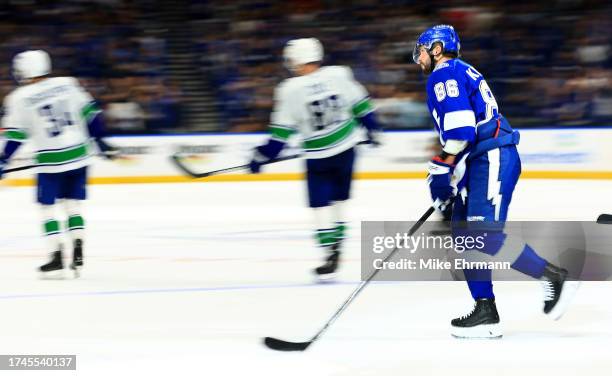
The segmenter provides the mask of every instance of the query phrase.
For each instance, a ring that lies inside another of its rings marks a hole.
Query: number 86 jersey
[[[308,159],[326,158],[338,154],[355,146],[360,140],[361,135],[358,131],[359,124],[359,118],[365,116],[373,110],[366,89],[354,79],[351,69],[343,66],[324,66],[309,74],[290,78],[283,81],[276,87],[274,109],[271,116],[270,127],[272,139],[285,143],[292,134],[299,133],[302,138],[302,146]]]
[[[435,126],[439,133],[441,144],[444,145],[448,139],[469,141],[471,145],[475,140],[478,126],[498,116],[499,112],[498,105],[488,85],[481,74],[468,64],[460,59],[452,59],[437,65],[429,78],[427,84],[427,98],[428,106],[434,120]]]
[[[31,141],[34,149],[36,162],[38,166],[37,171],[43,173],[52,173],[68,171],[88,165],[90,161],[90,138],[87,126],[87,120],[95,116],[99,111],[93,102],[93,98],[80,86],[77,80],[71,77],[55,77],[22,86],[16,89],[5,98],[4,105],[4,116],[2,120],[2,126],[5,130],[4,136],[8,140],[20,142]]]

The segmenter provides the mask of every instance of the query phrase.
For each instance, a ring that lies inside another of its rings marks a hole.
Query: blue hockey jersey
[[[450,139],[468,141],[471,145],[475,142],[478,126],[498,117],[499,113],[498,105],[492,92],[481,74],[474,68],[460,59],[452,59],[437,65],[427,81],[427,102],[440,138],[441,144],[445,145],[446,141]]]

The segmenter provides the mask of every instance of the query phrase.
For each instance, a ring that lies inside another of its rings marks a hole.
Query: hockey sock
[[[79,200],[65,200],[64,204],[65,210],[68,216],[67,227],[68,232],[69,230],[70,235],[73,240],[80,239],[82,240],[84,235],[85,222],[83,216],[81,215],[80,204]]]
[[[547,261],[540,257],[529,245],[525,244],[523,250],[519,256],[514,262],[511,266],[514,269],[530,276],[534,278],[539,279],[543,275],[545,268],[547,264]]]
[[[313,208],[316,225],[316,234],[317,242],[320,247],[330,247],[337,243],[336,233],[336,229],[333,223],[332,218],[332,210],[331,206],[326,206],[322,207]]]
[[[336,236],[335,237],[336,232],[335,228],[329,228],[327,229],[317,229],[316,232],[317,241],[319,246],[322,247],[330,247],[335,244],[337,243]]]
[[[345,233],[347,228],[345,218],[345,212],[346,200],[341,201],[335,201],[332,205],[332,211],[333,219],[335,224],[335,228],[336,234],[335,233],[337,243],[341,243],[345,238]]]
[[[346,225],[345,222],[336,222],[335,232],[336,242],[338,243],[342,243],[342,242],[345,238]]]
[[[42,211],[44,220],[43,223],[43,233],[45,237],[49,251],[58,251],[61,243],[60,234],[61,234],[59,222],[54,217],[54,205],[42,205]]]

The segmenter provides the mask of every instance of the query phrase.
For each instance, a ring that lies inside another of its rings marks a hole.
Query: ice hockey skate
[[[451,321],[451,334],[457,338],[484,338],[493,339],[502,337],[502,331],[499,318],[494,299],[489,299],[483,298],[476,301],[473,310],[468,314]]]
[[[61,246],[58,251],[51,252],[51,260],[47,263],[39,267],[40,275],[41,279],[64,279],[64,267],[62,257],[62,251]]]
[[[83,246],[83,242],[81,239],[77,239],[74,241],[73,256],[73,260],[70,265],[70,269],[73,270],[75,279],[80,277],[80,272],[83,266],[83,252],[82,248]]]
[[[543,310],[545,314],[549,316],[554,320],[559,320],[566,311],[576,292],[580,284],[580,281],[567,281],[568,271],[548,263],[541,279],[544,295],[544,306]]]
[[[328,282],[334,280],[337,276],[337,271],[339,263],[340,253],[338,246],[332,247],[328,256],[324,264],[318,267],[314,270],[315,275],[319,282]]]

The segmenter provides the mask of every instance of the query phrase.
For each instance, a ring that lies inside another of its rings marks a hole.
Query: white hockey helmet
[[[13,76],[18,82],[22,82],[25,80],[47,75],[51,72],[51,61],[48,53],[42,50],[30,50],[17,54],[13,59]]]
[[[323,47],[319,40],[315,38],[302,38],[288,41],[283,51],[283,56],[285,63],[285,65],[288,69],[293,71],[298,66],[310,63],[321,62],[323,59]]]

